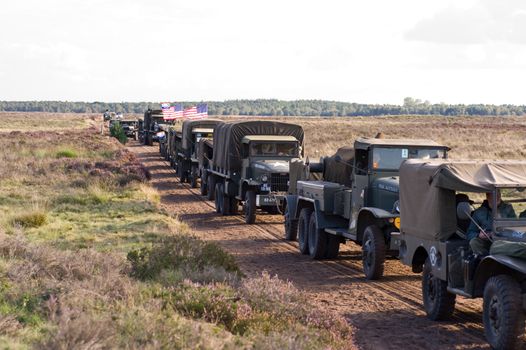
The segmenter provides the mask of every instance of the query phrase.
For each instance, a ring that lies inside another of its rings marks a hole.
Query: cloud
[[[526,3],[519,0],[505,0],[501,1],[487,0],[479,0],[471,6],[465,7],[450,7],[438,12],[431,17],[421,20],[412,28],[405,33],[405,39],[438,44],[446,44],[469,45],[492,43],[508,43],[526,45]]]

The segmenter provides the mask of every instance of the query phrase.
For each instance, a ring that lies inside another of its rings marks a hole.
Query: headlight
[[[400,209],[399,200],[398,200],[394,203],[393,208],[393,212],[400,213]]]
[[[268,181],[268,176],[265,174],[261,176],[261,181],[266,182]]]

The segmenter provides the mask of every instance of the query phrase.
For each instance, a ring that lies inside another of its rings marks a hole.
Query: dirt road
[[[152,185],[160,191],[163,206],[193,228],[196,234],[204,239],[214,241],[235,256],[243,272],[248,275],[255,275],[265,270],[285,280],[289,280],[315,301],[343,315],[354,326],[356,344],[365,349],[488,349],[483,333],[481,316],[481,301],[457,298],[457,308],[452,322],[433,322],[426,319],[421,304],[420,277],[394,259],[386,261],[385,278],[379,281],[366,281],[362,274],[359,247],[351,243],[344,246],[338,259],[330,261],[315,261],[298,253],[297,244],[282,240],[284,232],[281,215],[259,214],[255,225],[245,225],[241,216],[222,216],[216,214],[212,203],[200,196],[198,190],[189,188],[188,184],[180,184],[169,164],[160,157],[157,147],[146,147],[133,143],[129,147],[152,173]]]

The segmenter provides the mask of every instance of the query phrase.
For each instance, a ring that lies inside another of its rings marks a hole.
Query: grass
[[[114,140],[98,135],[94,128],[63,133],[58,131],[9,133],[0,133],[0,162],[10,166],[0,168],[0,238],[0,343],[2,348],[32,348],[55,349],[84,348],[150,348],[253,349],[298,348],[307,349],[352,347],[352,331],[344,320],[313,305],[292,285],[264,273],[259,278],[244,278],[233,258],[215,244],[198,240],[186,225],[167,215],[160,207],[160,195],[146,183],[149,175],[141,165]]]

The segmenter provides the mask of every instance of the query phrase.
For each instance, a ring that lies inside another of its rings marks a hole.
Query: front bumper
[[[279,195],[268,194],[264,195],[256,195],[256,207],[273,206],[282,206],[284,203],[285,196],[283,195]]]

